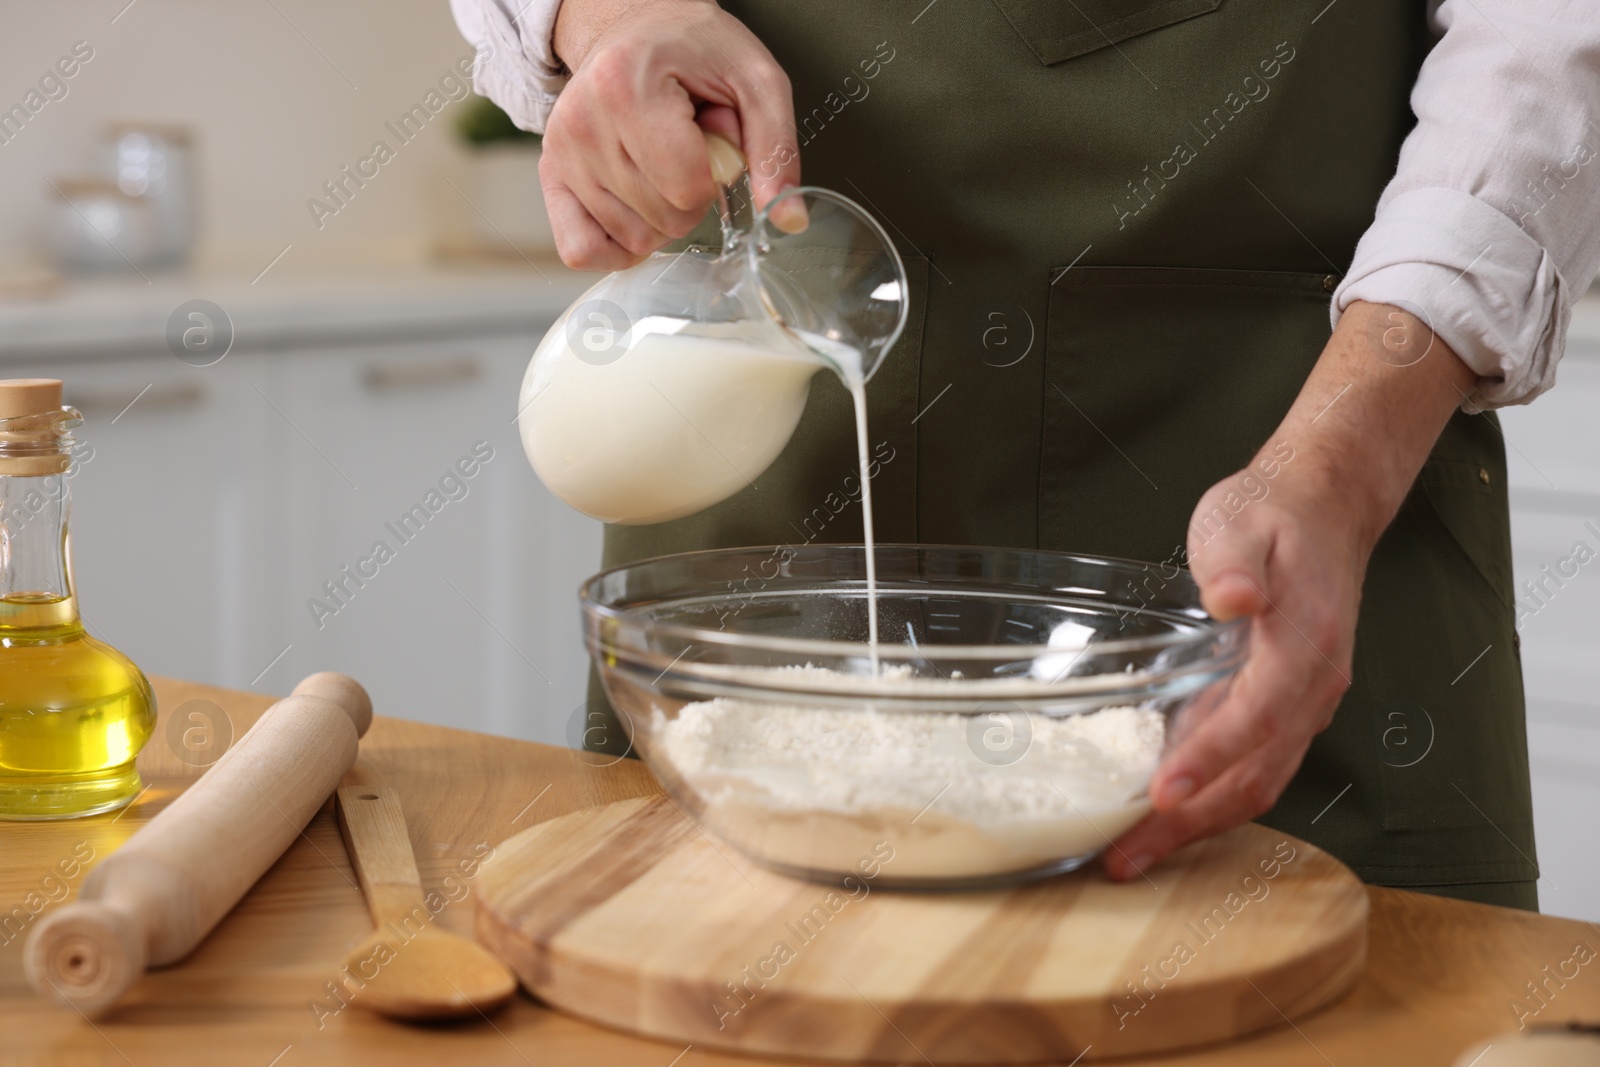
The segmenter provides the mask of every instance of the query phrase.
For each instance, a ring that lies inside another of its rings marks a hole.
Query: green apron
[[[1246,464],[1286,413],[1328,338],[1328,296],[1368,224],[1412,120],[1407,100],[1427,44],[1422,0],[722,0],[768,45],[792,79],[805,183],[839,190],[872,209],[897,241],[912,280],[912,322],[868,388],[880,540],[1048,548],[1163,562],[1179,559],[1193,507],[1207,487]],[[1327,848],[1369,881],[1534,908],[1536,876],[1520,665],[1515,631],[1503,446],[1493,417],[1456,414],[1372,559],[1361,604],[1352,687],[1277,806],[1261,821]],[[856,453],[849,397],[830,375],[818,375],[797,437],[754,487],[696,516],[655,526],[609,528],[605,564],[706,547],[860,541],[859,508],[833,515],[822,502],[856,476]]]

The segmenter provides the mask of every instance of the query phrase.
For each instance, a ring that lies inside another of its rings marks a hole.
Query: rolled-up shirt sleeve
[[[1592,0],[1444,0],[1432,17],[1443,35],[1422,66],[1411,100],[1419,123],[1402,146],[1396,175],[1379,199],[1375,220],[1358,245],[1351,267],[1333,297],[1333,321],[1355,300],[1397,305],[1418,313],[1480,378],[1463,406],[1470,411],[1526,402],[1553,386],[1573,303],[1590,285],[1600,267],[1600,131],[1593,108],[1600,102],[1600,4]]]
[[[495,101],[520,128],[542,133],[558,95],[570,75],[555,53],[552,36],[561,0],[449,0],[460,33],[478,50],[473,72],[476,92]]]

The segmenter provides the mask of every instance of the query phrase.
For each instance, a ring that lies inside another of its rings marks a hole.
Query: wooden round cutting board
[[[1095,868],[1013,890],[956,893],[875,889],[869,877],[838,887],[780,877],[703,834],[669,798],[658,796],[626,800],[549,820],[503,842],[483,868],[477,911],[477,937],[514,969],[527,989],[554,1007],[606,1025],[675,1041],[779,1055],[890,1062],[1019,1063],[1149,1053],[1231,1038],[1302,1015],[1336,998],[1353,984],[1365,964],[1368,895],[1351,871],[1313,845],[1253,824],[1190,847],[1152,869],[1147,880],[1113,885]]]

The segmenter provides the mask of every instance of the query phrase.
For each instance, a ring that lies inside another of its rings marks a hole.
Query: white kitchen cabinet
[[[282,637],[266,654],[289,650],[271,672],[280,688],[312,670],[334,667],[366,680],[381,711],[411,718],[557,742],[564,736],[565,716],[582,696],[584,673],[575,599],[576,582],[599,564],[598,527],[550,499],[525,462],[513,421],[518,384],[537,335],[515,335],[297,350],[286,356],[282,394],[272,398],[289,433],[284,462],[286,579],[273,604]]]
[[[84,618],[91,631],[129,654],[148,671],[209,680],[239,679],[267,623],[259,611],[268,576],[255,564],[271,547],[270,499],[266,493],[271,428],[248,397],[248,379],[270,380],[275,368],[271,358],[245,355],[211,368],[194,368],[163,355],[117,359],[5,365],[5,376],[62,376],[67,402],[80,408],[86,421],[75,433],[81,444],[71,484],[74,574]]]
[[[1512,491],[1525,506],[1541,503],[1565,510],[1584,509],[1594,518],[1600,511],[1600,434],[1592,421],[1600,407],[1600,338],[1572,337],[1566,356],[1558,368],[1557,386],[1528,405],[1502,409],[1500,417],[1508,439],[1507,457]]]
[[[1594,813],[1600,810],[1600,532],[1600,435],[1593,416],[1600,407],[1600,333],[1579,329],[1586,316],[1579,316],[1554,390],[1529,405],[1500,412],[1508,446],[1515,581],[1519,600],[1525,607],[1519,631],[1527,697],[1529,745],[1539,858],[1541,908],[1547,912],[1592,920],[1600,919],[1600,834],[1595,830]],[[1580,540],[1598,557],[1582,565],[1573,557]],[[1544,587],[1536,596],[1529,593],[1529,581]]]

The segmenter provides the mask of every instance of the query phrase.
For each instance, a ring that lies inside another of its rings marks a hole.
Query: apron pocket
[[[1222,269],[1078,266],[1052,275],[1049,291],[1040,469],[1038,543],[1042,548],[1162,561],[1185,547],[1192,512],[1206,489],[1247,464],[1286,414],[1329,337],[1326,274]],[[1279,460],[1293,463],[1290,449]]]
[[[1536,878],[1521,675],[1511,597],[1510,548],[1503,465],[1496,434],[1481,418],[1454,415],[1369,562],[1356,640],[1355,684],[1338,714],[1367,727],[1367,758],[1354,760],[1347,772],[1364,786],[1363,774],[1376,773],[1382,805],[1380,823],[1392,854],[1382,878],[1400,885]]]
[[[1043,64],[1050,65],[1116,44],[1131,37],[1214,11],[1220,6],[1221,0],[1056,0],[994,0],[996,5]]]

